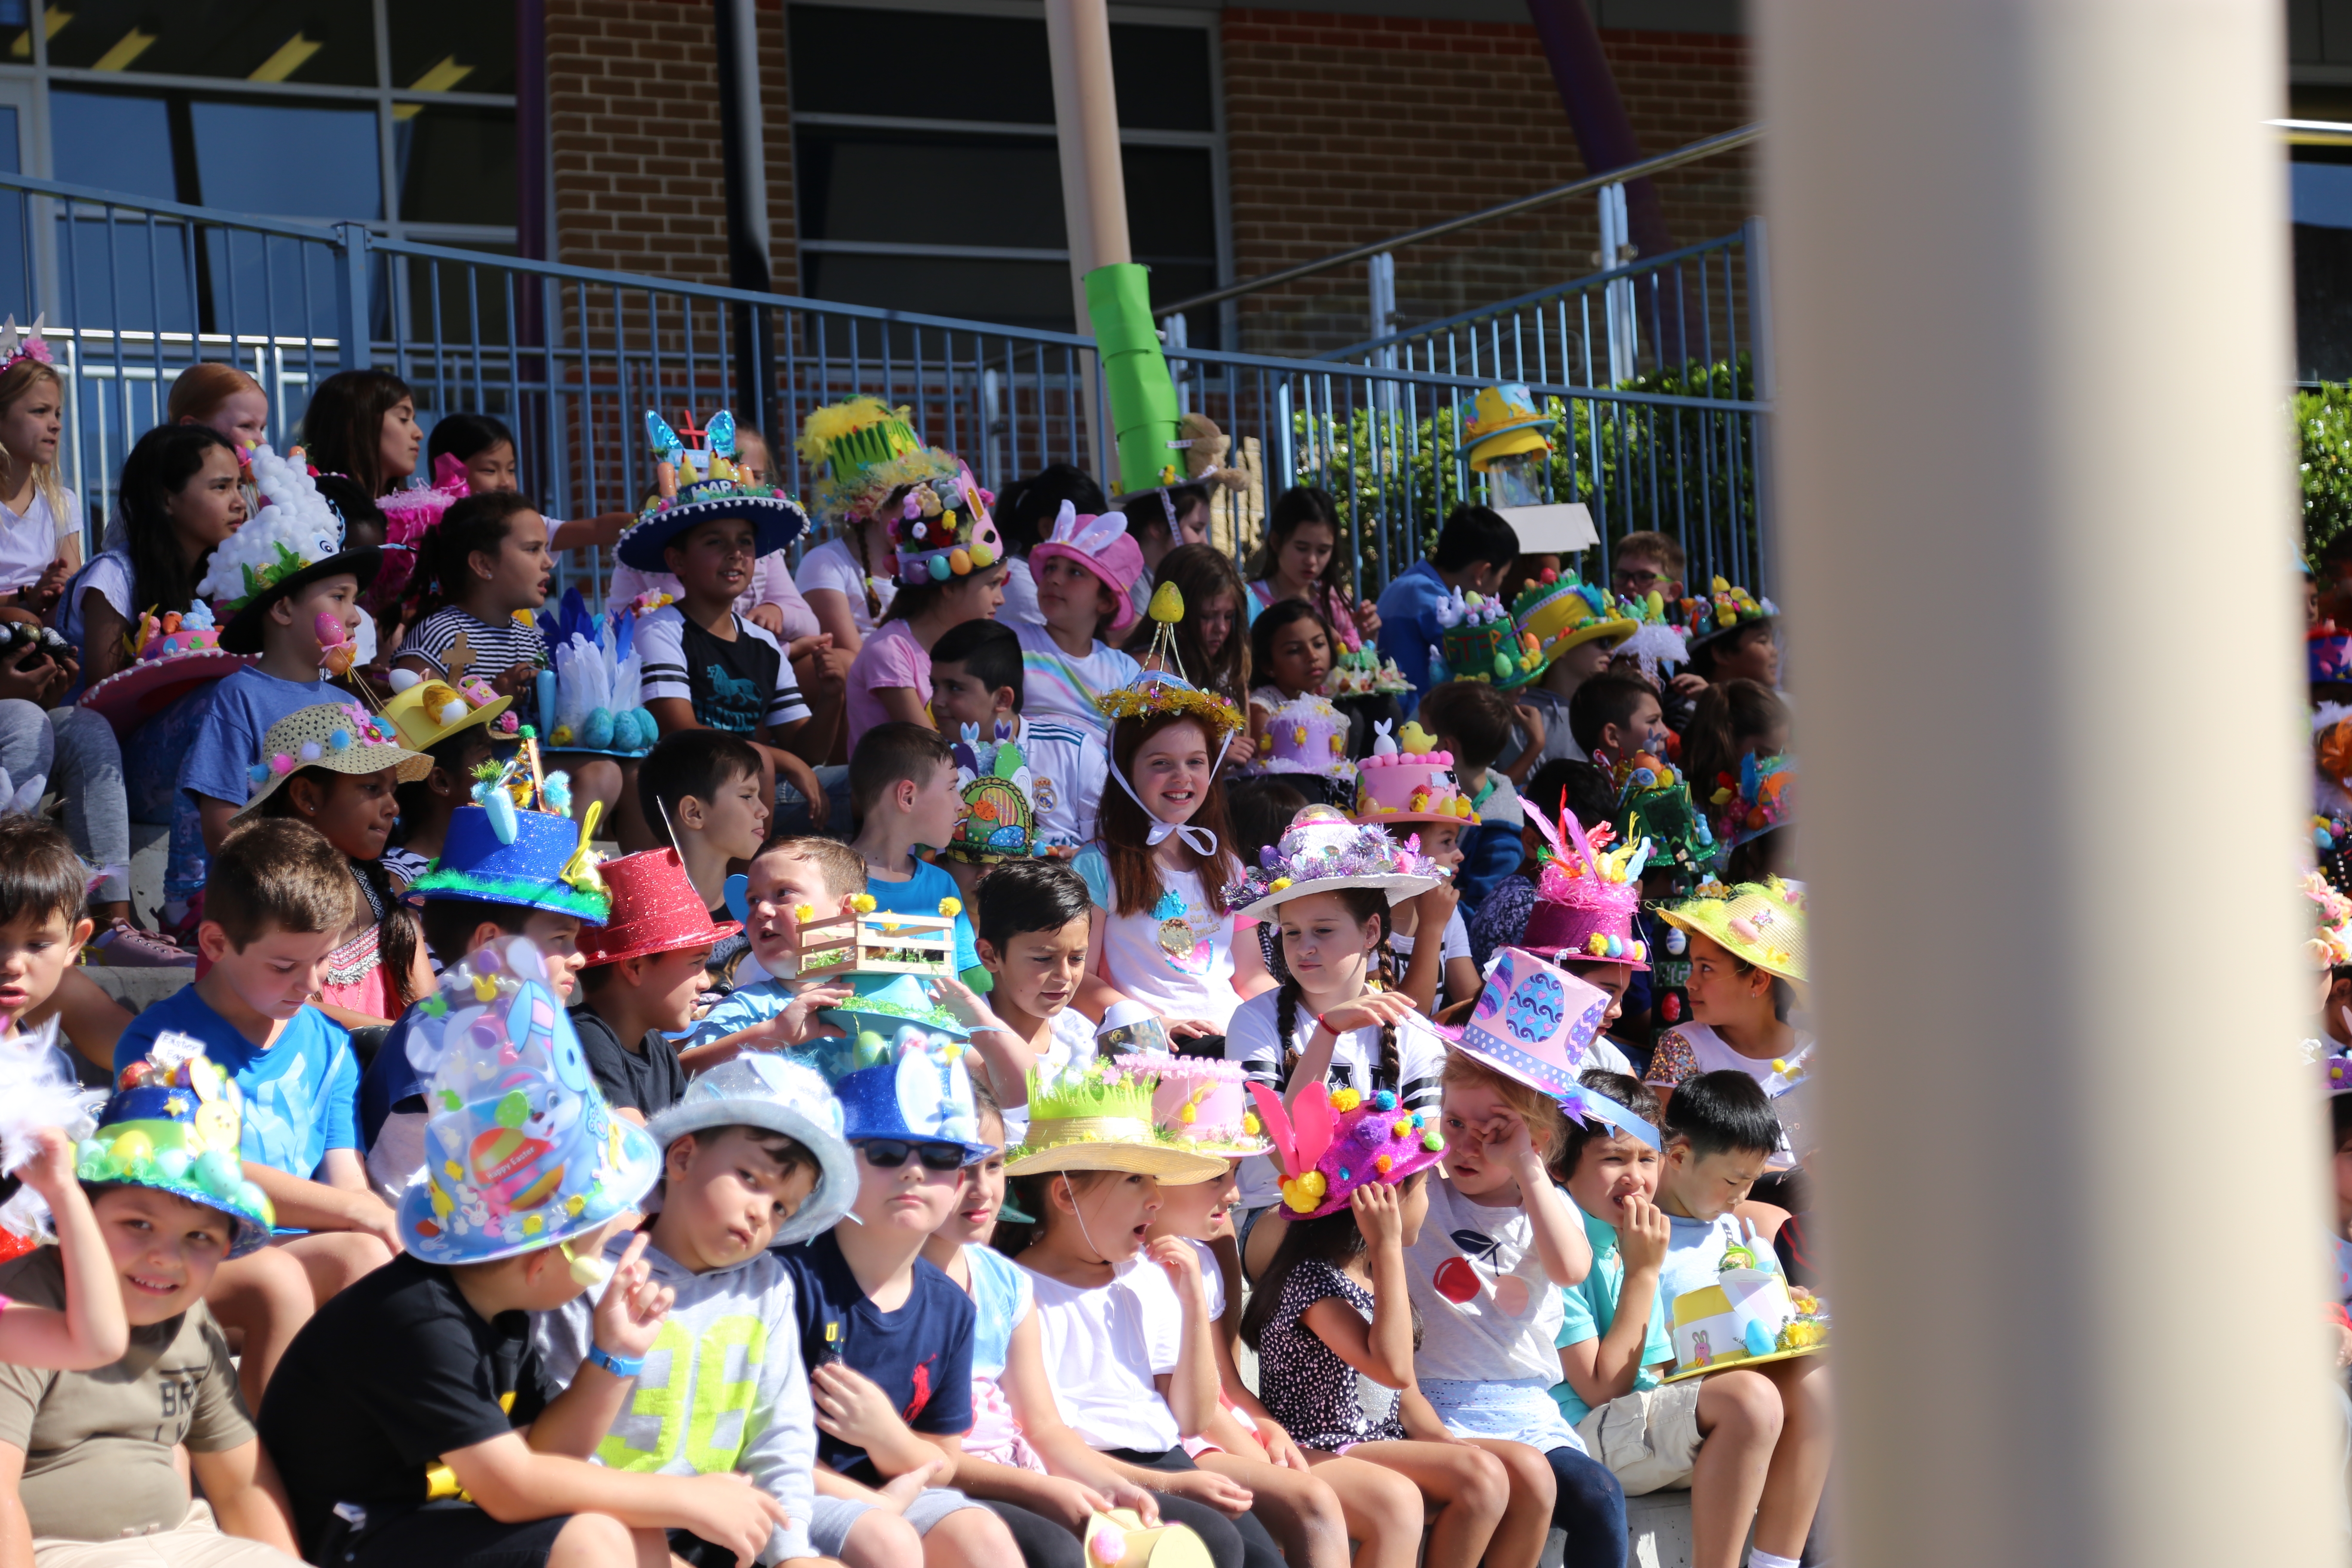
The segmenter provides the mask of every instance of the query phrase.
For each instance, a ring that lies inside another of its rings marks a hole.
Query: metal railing
[[[960,453],[992,489],[1054,461],[1100,469],[1087,453],[1092,339],[563,266],[373,237],[356,223],[328,227],[228,214],[0,173],[0,306],[25,321],[44,308],[74,415],[66,459],[95,542],[123,451],[161,416],[171,381],[197,361],[234,360],[270,394],[272,435],[286,442],[319,379],[342,369],[380,365],[409,382],[425,423],[458,409],[497,414],[515,431],[524,482],[551,518],[635,509],[653,483],[639,413],[734,406],[741,420],[764,399],[780,482],[802,490],[812,481],[787,439],[814,408],[857,391],[907,405],[926,439]],[[1492,353],[1439,363],[1423,333],[1372,347],[1379,363],[1287,360],[1180,347],[1171,350],[1186,406],[1210,414],[1230,436],[1253,489],[1222,505],[1219,539],[1238,552],[1253,543],[1267,501],[1291,482],[1323,483],[1341,501],[1361,591],[1371,594],[1423,553],[1450,506],[1485,494],[1457,449],[1453,411],[1499,374]],[[1560,417],[1549,479],[1554,499],[1587,501],[1607,533],[1652,527],[1685,539],[1698,579],[1715,571],[1759,586],[1769,579],[1756,474],[1766,398],[1736,383],[1669,389],[1596,384],[1587,357],[1545,350],[1524,380]],[[764,376],[745,364],[731,317],[762,317],[773,349]],[[593,593],[610,565],[575,552],[561,570]],[[1707,247],[1627,271],[1728,265]],[[1571,288],[1550,304],[1512,303],[1564,321]]]

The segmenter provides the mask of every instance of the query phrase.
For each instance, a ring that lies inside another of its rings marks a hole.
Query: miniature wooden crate
[[[899,914],[878,910],[865,914],[843,914],[801,926],[801,955],[795,978],[806,979],[853,973],[902,973],[924,975],[953,974],[954,916]]]

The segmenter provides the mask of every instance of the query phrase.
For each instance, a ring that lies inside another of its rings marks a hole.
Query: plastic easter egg
[[[152,1140],[143,1132],[133,1130],[122,1132],[111,1141],[110,1151],[116,1163],[126,1169],[134,1166],[140,1162],[152,1159],[154,1152]]]
[[[178,1181],[184,1179],[192,1163],[192,1157],[186,1150],[178,1148],[159,1151],[154,1157],[155,1165],[168,1180]]]
[[[950,572],[959,576],[969,574],[974,564],[968,551],[961,548],[950,551],[947,558]]]
[[[207,1192],[217,1196],[230,1197],[245,1181],[236,1152],[225,1150],[210,1150],[198,1159],[194,1173],[197,1183]]]
[[[234,1195],[234,1201],[241,1207],[250,1212],[267,1215],[273,1213],[270,1202],[263,1189],[257,1183],[247,1180],[239,1183]]]
[[[984,570],[995,563],[996,553],[993,548],[984,542],[976,542],[971,546],[969,553],[973,568]]]
[[[1680,956],[1687,950],[1687,935],[1680,927],[1670,927],[1664,939],[1665,949],[1670,955]]]
[[[100,1167],[108,1157],[107,1147],[94,1139],[84,1139],[76,1147],[77,1174],[87,1180],[90,1173]]]
[[[501,844],[511,845],[516,839],[519,826],[512,796],[505,789],[497,789],[490,792],[484,805],[490,826]]]
[[[928,575],[932,582],[944,582],[953,574],[947,556],[932,556],[928,564]]]
[[[581,742],[592,750],[606,750],[614,744],[617,724],[616,717],[610,709],[600,707],[591,710],[582,724]]]
[[[389,685],[395,693],[404,692],[419,683],[424,679],[417,671],[395,667],[389,674]]]

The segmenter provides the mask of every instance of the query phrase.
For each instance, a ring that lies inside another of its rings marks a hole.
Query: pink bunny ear
[[[1069,542],[1083,553],[1097,554],[1127,533],[1127,520],[1121,512],[1109,511],[1078,520]]]
[[[1335,1122],[1326,1087],[1322,1083],[1310,1084],[1294,1099],[1292,1112],[1299,1163],[1298,1174],[1314,1168],[1332,1142],[1335,1133]]]
[[[1297,1156],[1297,1142],[1290,1119],[1277,1096],[1262,1084],[1251,1081],[1247,1087],[1257,1106],[1266,1133],[1273,1143],[1286,1176],[1303,1173],[1308,1167],[1300,1165]]]

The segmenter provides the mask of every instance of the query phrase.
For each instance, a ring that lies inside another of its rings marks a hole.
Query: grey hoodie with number
[[[789,1521],[775,1530],[759,1562],[814,1555],[809,1539],[815,1442],[813,1406],[799,1346],[792,1279],[772,1256],[763,1251],[743,1264],[697,1275],[650,1245],[644,1255],[656,1282],[674,1289],[676,1300],[595,1460],[614,1468],[675,1475],[740,1472],[783,1505]],[[556,1312],[533,1314],[533,1339],[549,1373],[568,1385],[589,1350],[595,1292],[591,1290]],[[623,1235],[608,1245],[607,1260],[617,1259],[628,1238]]]

